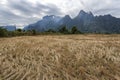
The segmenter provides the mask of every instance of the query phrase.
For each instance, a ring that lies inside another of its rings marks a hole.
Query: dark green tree
[[[22,32],[22,29],[18,29],[15,31]]]
[[[67,26],[63,26],[63,27],[59,29],[59,32],[64,34],[68,34],[69,32],[67,28],[65,27]]]
[[[0,37],[7,37],[8,35],[8,31],[5,29],[0,27]]]
[[[81,33],[77,28],[76,26],[73,26],[71,30],[72,35],[73,34],[76,34]]]
[[[22,29],[17,29],[18,32],[22,32]]]
[[[36,30],[33,29],[32,32],[33,35],[36,35],[37,34]]]
[[[52,29],[50,29],[45,32],[56,33],[56,31]]]

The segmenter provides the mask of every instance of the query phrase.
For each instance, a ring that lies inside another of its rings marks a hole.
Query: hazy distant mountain
[[[31,24],[24,28],[25,30],[29,30],[34,29],[38,31],[45,31],[49,29],[53,29],[56,30],[62,26],[62,25],[66,25],[68,29],[70,29],[74,26],[76,26],[81,32],[90,33],[120,33],[120,18],[116,18],[110,15],[106,15],[100,16],[102,15],[98,16],[94,16],[91,12],[88,12],[88,13],[82,10],[81,10],[77,16],[75,18],[71,19],[72,18],[68,15],[67,15],[64,17],[60,17],[52,15],[51,16],[47,16],[43,17],[43,19],[33,24]]]
[[[16,30],[16,26],[10,25],[6,25],[8,26],[0,26],[1,27],[7,29],[9,31],[15,31]]]

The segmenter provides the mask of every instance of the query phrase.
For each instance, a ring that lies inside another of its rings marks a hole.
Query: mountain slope
[[[34,29],[37,31],[45,31],[49,29],[53,29],[56,30],[58,28],[59,24],[58,23],[61,19],[61,18],[57,16],[51,15],[52,16],[47,16],[43,17],[43,19],[39,21],[34,24],[31,24],[26,27],[25,30],[29,30]]]
[[[38,31],[45,31],[49,29],[52,29],[57,30],[59,28],[61,27],[59,26],[66,25],[68,29],[70,29],[74,26],[76,26],[81,32],[88,33],[120,33],[120,18],[116,18],[110,15],[106,15],[100,16],[102,15],[98,16],[94,16],[91,12],[88,12],[88,13],[82,10],[81,10],[78,15],[74,18],[73,19],[68,15],[67,15],[64,17],[60,17],[52,15],[51,16],[47,16],[43,17],[43,19],[33,24],[31,24],[24,28],[25,30],[29,30],[34,29]]]

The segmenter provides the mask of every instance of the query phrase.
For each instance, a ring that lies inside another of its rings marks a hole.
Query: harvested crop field
[[[27,36],[8,38],[0,38],[0,80],[120,80],[120,35],[88,35],[84,34],[86,35],[51,35],[31,36]]]

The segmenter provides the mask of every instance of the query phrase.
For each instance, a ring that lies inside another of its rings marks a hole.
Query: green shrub
[[[64,27],[60,28],[58,32],[65,34],[69,34],[69,30],[65,27],[67,26],[62,26]]]
[[[74,34],[80,34],[81,33],[77,28],[76,26],[73,26],[71,30],[71,33]]]
[[[0,27],[0,37],[7,37],[8,35],[8,33],[6,29]]]

